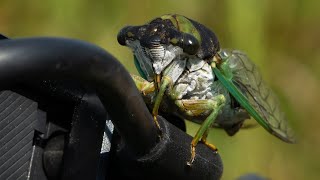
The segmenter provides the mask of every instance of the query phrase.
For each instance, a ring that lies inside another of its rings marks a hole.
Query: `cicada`
[[[253,118],[267,131],[285,142],[291,143],[295,142],[292,131],[289,127],[284,114],[280,109],[280,105],[276,96],[263,80],[256,65],[242,51],[230,49],[221,49],[218,39],[214,32],[198,22],[184,16],[176,14],[166,14],[140,26],[127,26],[121,29],[117,38],[119,43],[132,49],[136,66],[141,76],[131,75],[148,105],[152,107],[152,113],[156,125],[160,129],[157,119],[158,112],[168,113],[181,118],[202,124],[191,141],[191,156],[187,164],[191,165],[195,159],[196,151],[196,146],[200,140],[216,152],[216,147],[206,141],[207,136],[211,127],[219,127],[225,129],[229,135],[235,134],[242,126],[245,120]]]

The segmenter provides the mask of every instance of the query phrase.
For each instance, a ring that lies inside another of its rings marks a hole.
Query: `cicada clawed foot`
[[[195,146],[193,145],[191,145],[191,158],[190,159],[187,163],[188,166],[191,166],[193,163],[195,158],[196,152]]]
[[[217,147],[213,144],[208,143],[205,139],[201,139],[201,143],[202,142],[211,149],[217,153],[218,151]]]
[[[216,154],[218,151],[218,150],[215,145],[209,143],[205,143],[208,147],[214,151],[215,151]]]
[[[192,166],[193,163],[195,159],[196,151],[196,145],[198,145],[194,143],[194,140],[191,144],[191,157],[189,161],[187,163],[188,166]],[[218,152],[218,150],[215,145],[208,143],[205,139],[201,139],[201,143],[202,142],[216,153]]]

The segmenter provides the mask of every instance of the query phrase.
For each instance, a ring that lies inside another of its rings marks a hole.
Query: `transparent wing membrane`
[[[278,100],[276,96],[268,86],[264,82],[256,66],[245,54],[240,51],[236,50],[221,50],[220,54],[223,60],[223,63],[227,64],[232,73],[231,81],[226,80],[234,85],[229,85],[229,88],[233,88],[233,91],[240,91],[244,96],[244,103],[248,103],[253,109],[247,109],[250,114],[255,113],[257,114],[259,120],[263,121],[269,128],[266,129],[279,138],[287,142],[295,142],[291,128],[288,125],[284,113],[280,109],[280,105]],[[250,112],[255,111],[257,112]]]

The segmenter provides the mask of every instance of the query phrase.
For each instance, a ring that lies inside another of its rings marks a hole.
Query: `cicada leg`
[[[150,82],[146,80],[139,76],[132,74],[131,75],[139,91],[145,96],[149,94],[149,93],[153,93],[156,89],[154,82]],[[152,116],[153,114],[154,121],[159,131],[160,131],[160,126],[158,122],[156,117],[158,114],[158,109],[161,102],[162,96],[159,96],[160,93],[159,92],[156,98],[155,105],[153,109]]]
[[[158,111],[162,100],[165,92],[167,88],[171,85],[172,85],[172,79],[170,77],[164,76],[163,76],[161,80],[158,95],[157,93],[154,105],[152,112],[153,117],[156,124],[159,130],[161,131],[160,126],[157,119]]]
[[[207,111],[211,111],[209,115],[203,122],[198,130],[196,134],[193,138],[191,142],[191,157],[189,161],[188,160],[187,165],[191,166],[194,161],[196,153],[196,145],[197,145],[199,141],[201,141],[214,151],[217,151],[217,147],[212,144],[207,143],[206,139],[210,129],[220,111],[225,104],[225,98],[223,95],[219,95],[212,98],[213,99],[203,100],[188,100],[190,99],[176,100],[176,102],[177,106],[189,116],[195,116]]]
[[[218,151],[217,147],[213,144],[207,142],[207,138],[210,128],[208,128],[204,133],[201,138],[201,142],[208,146],[210,148],[215,151]]]
[[[155,82],[160,84],[160,87],[157,88],[158,92],[156,96],[152,112],[153,118],[156,125],[160,132],[161,130],[161,129],[157,119],[158,111],[165,92],[169,85],[172,85],[172,79],[169,77],[165,76],[164,75],[159,83],[157,79],[157,82]],[[154,82],[149,82],[141,77],[133,74],[131,74],[132,77],[138,89],[143,95],[147,95],[156,91],[156,87]]]
[[[139,76],[132,74],[131,75],[131,76],[134,81],[136,85],[136,86],[140,92],[144,95],[150,94],[151,93],[155,91],[155,87],[153,82],[150,82],[146,80]]]

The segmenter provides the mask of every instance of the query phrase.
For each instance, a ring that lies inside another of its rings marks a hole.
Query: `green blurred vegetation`
[[[26,1],[20,0],[0,0],[0,33],[13,38],[36,36],[57,36],[81,39],[98,45],[104,48],[120,60],[130,72],[136,73],[134,67],[130,50],[118,44],[116,38],[118,32],[124,25],[140,25],[158,16],[168,13],[178,13],[191,18],[205,25],[218,34],[222,47],[244,50],[259,67],[266,80],[279,96],[283,106],[298,137],[298,144],[294,145],[284,143],[269,134],[260,127],[241,131],[233,137],[229,137],[221,130],[213,129],[210,134],[209,140],[219,148],[224,164],[223,180],[231,180],[248,172],[257,173],[275,180],[286,180],[319,179],[320,175],[320,112],[318,104],[320,97],[320,10],[319,12],[320,2],[315,0],[284,0],[280,1],[272,0],[227,0],[223,1],[213,0],[170,0],[153,1],[141,0],[54,0],[49,1],[33,0]],[[200,125],[188,123],[188,132],[193,135]]]

